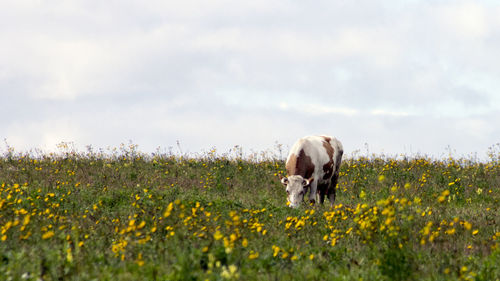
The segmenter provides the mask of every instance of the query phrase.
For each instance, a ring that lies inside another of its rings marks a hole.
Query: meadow
[[[425,156],[399,157],[375,156],[345,158],[342,163],[335,205],[331,209],[327,199],[324,206],[304,206],[296,210],[286,207],[286,193],[278,178],[278,174],[285,174],[284,160],[274,154],[261,153],[243,157],[239,149],[221,155],[215,150],[192,156],[165,153],[143,154],[132,144],[111,150],[78,152],[63,145],[59,153],[16,152],[11,148],[0,157],[0,280],[500,280],[500,145],[491,147],[488,161],[482,162],[465,158],[433,159]]]

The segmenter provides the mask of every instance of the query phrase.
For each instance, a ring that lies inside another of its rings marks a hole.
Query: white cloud
[[[334,114],[344,115],[347,116],[351,116],[359,114],[359,111],[353,108],[329,106],[311,103],[295,104],[290,104],[283,102],[279,104],[279,109],[289,112],[295,112],[301,114],[317,115]]]
[[[83,131],[79,128],[79,124],[76,122],[81,122],[83,120],[77,120],[66,117],[55,119],[46,119],[37,121],[17,122],[8,126],[6,130],[7,132],[6,139],[7,143],[18,151],[34,149],[42,149],[46,151],[57,151],[57,145],[63,142],[74,142],[83,147],[89,140]]]
[[[373,109],[375,110],[371,110],[370,113],[371,115],[380,116],[387,116],[402,117],[409,116],[410,114],[410,113],[402,111],[401,112],[395,111],[389,111],[381,109]]]
[[[350,149],[361,148],[366,141],[378,150],[397,151],[409,147],[423,151],[441,151],[446,145],[457,146],[462,151],[479,151],[497,141],[500,136],[494,120],[500,110],[497,79],[500,75],[500,21],[498,4],[485,1],[441,1],[437,2],[407,1],[387,4],[381,1],[330,2],[256,1],[128,1],[116,2],[88,1],[45,2],[20,0],[0,2],[0,104],[9,104],[7,117],[0,123],[4,136],[23,147],[30,145],[53,146],[57,141],[72,138],[76,141],[100,145],[117,144],[131,139],[150,147],[175,144],[177,139],[191,148],[239,144],[255,148],[266,148],[277,140],[289,143],[306,134],[332,132],[341,135]],[[14,114],[22,110],[27,113],[22,116]]]
[[[438,22],[442,24],[446,32],[450,32],[455,36],[461,39],[469,39],[476,40],[481,39],[488,35],[489,30],[488,15],[485,7],[476,1],[458,1],[449,3],[436,8],[436,15]]]

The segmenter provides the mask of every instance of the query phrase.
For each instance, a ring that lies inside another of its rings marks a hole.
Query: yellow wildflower
[[[136,262],[139,266],[143,266],[145,262],[144,261],[142,258],[142,254],[140,252],[136,261]]]
[[[278,254],[280,250],[281,249],[277,246],[274,245],[272,246],[273,250],[273,257],[276,257]]]
[[[257,252],[253,252],[255,251],[251,250],[248,258],[251,259],[255,259],[259,257],[259,253]]]
[[[229,265],[228,267],[224,266],[220,276],[226,279],[237,279],[239,278],[239,274],[237,271],[238,269],[236,265]]]
[[[446,234],[451,235],[455,234],[456,231],[455,228],[450,228],[452,229],[448,229],[446,232]]]
[[[366,195],[365,191],[363,189],[360,193],[359,197],[362,198],[364,198]]]
[[[146,224],[146,222],[144,221],[140,221],[142,222],[138,224],[140,225],[137,226],[137,229],[142,229]]]
[[[465,223],[464,221],[464,227],[468,230],[470,230],[472,226],[472,224],[466,221]]]
[[[215,240],[219,240],[223,238],[223,237],[222,233],[218,230],[213,234],[213,236]]]
[[[48,231],[46,232],[42,235],[42,239],[48,239],[54,236],[55,233],[52,231]]]

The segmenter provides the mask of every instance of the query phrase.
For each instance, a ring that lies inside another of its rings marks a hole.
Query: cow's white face
[[[282,184],[286,187],[286,191],[288,195],[287,198],[289,203],[289,207],[298,208],[303,201],[304,195],[307,191],[307,187],[309,186],[313,179],[305,179],[301,176],[297,175],[293,175],[291,176],[282,178],[281,180]]]

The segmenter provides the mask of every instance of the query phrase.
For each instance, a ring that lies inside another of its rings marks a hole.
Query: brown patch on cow
[[[322,137],[325,138],[325,141],[323,141],[323,146],[326,150],[329,156],[330,160],[332,160],[333,159],[334,149],[330,143],[331,138],[326,137]]]
[[[331,140],[331,138],[326,136],[322,136],[322,137],[325,141],[329,143]]]
[[[288,175],[299,175],[306,179],[310,178],[314,172],[315,167],[312,161],[311,157],[306,155],[302,148],[298,156],[292,153],[289,158],[286,164],[286,168]]]
[[[327,180],[331,178],[333,174],[334,163],[333,160],[334,149],[330,143],[331,142],[328,141],[332,139],[328,137],[322,137],[326,140],[324,141],[323,142],[323,146],[325,149],[329,157],[329,161],[325,164],[323,166],[323,170],[325,174],[324,173],[323,179]]]
[[[324,173],[323,179],[326,180],[331,178],[333,174],[333,163],[329,162],[327,164],[323,165],[323,169]]]

